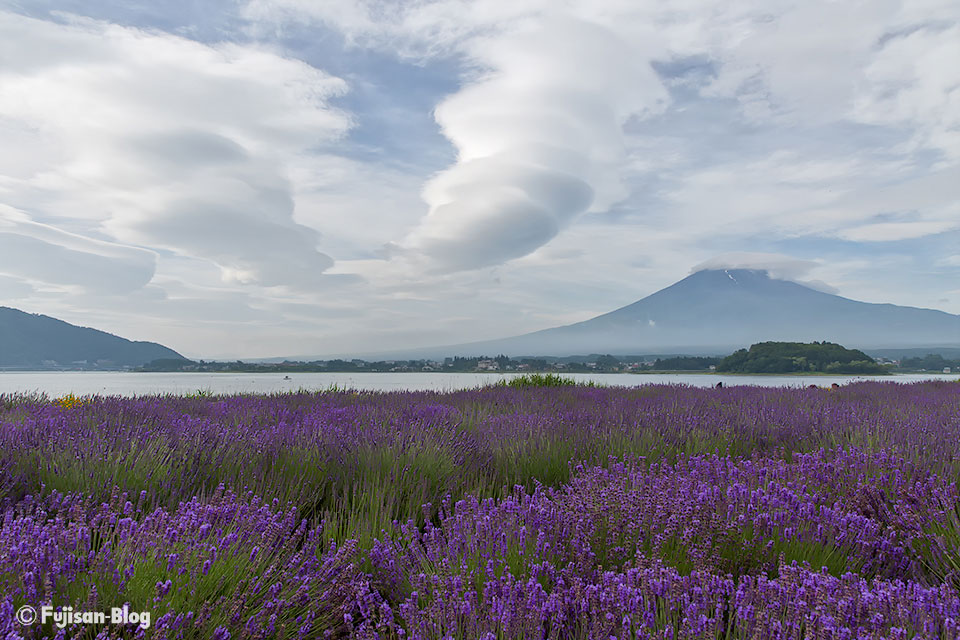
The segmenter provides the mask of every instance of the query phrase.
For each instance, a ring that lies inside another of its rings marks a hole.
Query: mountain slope
[[[724,353],[761,341],[830,341],[854,348],[960,346],[960,316],[934,310],[860,302],[815,290],[794,282],[774,279],[762,270],[701,270],[676,283],[634,303],[583,322],[505,339],[460,345],[432,350],[447,355],[489,354],[526,355],[562,355],[576,353],[614,353],[703,352]]]
[[[94,367],[99,360],[102,368],[117,368],[127,366],[139,366],[152,360],[161,358],[182,359],[182,355],[164,346],[150,342],[134,342],[99,330],[76,326],[48,316],[26,313],[9,307],[0,307],[0,367],[25,369],[69,366]]]

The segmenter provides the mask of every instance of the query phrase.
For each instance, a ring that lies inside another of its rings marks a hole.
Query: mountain
[[[819,291],[795,282],[771,278],[766,271],[733,269],[698,271],[676,283],[631,304],[583,322],[504,339],[429,349],[437,355],[561,355],[575,353],[699,353],[724,354],[760,341],[808,342],[825,340],[860,349],[938,347],[960,347],[960,316],[940,311],[887,304],[866,303]]]
[[[99,330],[76,326],[48,316],[27,313],[9,307],[0,307],[0,368],[17,369],[93,368],[110,369],[139,366],[156,359],[184,359],[180,354],[164,346],[150,342],[134,342]]]

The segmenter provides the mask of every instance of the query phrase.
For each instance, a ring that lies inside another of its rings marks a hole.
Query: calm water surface
[[[494,383],[515,374],[475,373],[291,373],[286,380],[283,373],[144,373],[120,372],[0,372],[0,393],[44,393],[52,397],[68,394],[83,395],[93,394],[129,396],[153,394],[183,394],[201,391],[217,394],[246,393],[270,393],[303,390],[324,390],[333,386],[363,390],[397,391],[410,390],[452,390],[467,389]],[[753,385],[773,387],[800,387],[810,385],[829,386],[835,382],[842,385],[857,380],[874,379],[904,383],[931,379],[957,380],[957,374],[932,374],[907,374],[875,378],[859,376],[742,376],[691,374],[566,374],[573,379],[614,386],[637,386],[647,384],[682,384],[707,387],[722,381],[724,386]]]

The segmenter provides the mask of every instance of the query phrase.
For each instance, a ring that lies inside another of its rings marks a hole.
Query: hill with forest
[[[848,349],[838,344],[827,342],[799,343],[794,342],[765,342],[751,345],[750,349],[741,349],[722,359],[716,367],[717,372],[728,373],[768,374],[808,373],[884,375],[890,372],[887,368],[877,363],[868,355],[858,349]]]
[[[183,356],[169,348],[153,342],[133,341],[96,329],[78,326],[44,315],[28,313],[8,307],[0,307],[0,368],[24,370],[91,369],[121,369],[141,366],[154,360],[167,359],[184,360]]]

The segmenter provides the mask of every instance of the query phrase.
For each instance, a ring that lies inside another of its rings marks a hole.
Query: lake
[[[44,393],[52,397],[69,394],[82,395],[92,394],[128,396],[158,394],[186,394],[201,391],[216,394],[249,393],[271,393],[303,390],[321,390],[333,387],[383,391],[428,390],[448,391],[473,388],[494,383],[515,374],[479,373],[291,373],[286,380],[283,373],[145,373],[123,372],[0,372],[0,394],[19,393]],[[923,373],[876,377],[852,376],[739,376],[708,374],[564,374],[576,380],[614,386],[637,386],[647,384],[682,384],[709,388],[722,381],[725,386],[752,385],[772,387],[829,386],[835,382],[842,385],[857,380],[872,379],[905,383],[926,380],[958,380],[958,374]]]

